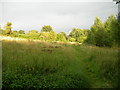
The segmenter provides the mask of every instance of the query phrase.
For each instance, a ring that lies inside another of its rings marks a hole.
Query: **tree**
[[[30,31],[26,34],[27,38],[32,39],[38,39],[39,38],[39,34],[37,30],[32,30]]]
[[[12,30],[11,31],[12,27],[11,28],[12,24],[11,22],[7,22],[5,26],[5,30],[7,35],[11,35],[10,34]]]
[[[117,32],[117,41],[119,48],[120,46],[120,11],[118,14],[118,18],[117,18],[119,26],[119,28]]]
[[[0,35],[1,35],[3,30],[2,29],[0,25]]]
[[[82,43],[88,38],[84,36],[79,37],[77,38],[77,42]]]
[[[57,35],[52,29],[49,33],[48,38],[49,41],[55,41],[57,37]]]
[[[69,35],[71,37],[77,39],[77,37],[78,37],[82,34],[80,34],[78,29],[74,28],[73,28]]]
[[[30,34],[38,33],[38,31],[36,30],[30,30],[29,33]]]
[[[86,40],[88,33],[89,30],[87,29],[79,29],[73,28],[72,31],[69,36],[73,38],[75,38],[76,41],[82,43]]]
[[[39,39],[41,40],[50,41],[55,41],[57,37],[57,34],[52,30],[49,32],[41,32],[40,35]]]
[[[91,26],[91,30],[94,34],[95,33],[101,28],[104,28],[104,25],[102,21],[99,17],[96,17],[95,21],[94,19],[94,25]]]
[[[68,41],[73,42],[77,41],[76,40],[75,38],[69,37],[68,36]]]
[[[19,30],[19,34],[25,34],[25,31],[23,30]]]
[[[47,25],[46,25],[42,27],[41,32],[49,32],[53,30],[51,26]]]
[[[46,41],[48,39],[49,33],[50,32],[40,32],[40,34],[39,39],[42,40]]]
[[[10,36],[17,37],[19,36],[19,33],[15,30],[11,32]]]
[[[64,32],[60,32],[66,39],[67,40],[68,39],[68,35]]]
[[[87,38],[84,42],[86,43],[95,45],[95,37],[94,33],[90,30],[88,34]]]
[[[96,46],[101,46],[99,47],[104,46],[111,46],[111,43],[113,42],[109,42],[108,37],[108,33],[102,28],[100,29],[96,32],[95,38]]]
[[[58,33],[57,36],[57,41],[61,41],[65,42],[66,40],[66,38],[60,33]]]
[[[112,16],[109,16],[105,23],[102,23],[102,22],[97,16],[94,22],[94,25],[91,26],[91,29],[88,35],[88,37],[86,41],[90,44],[93,44],[97,46],[110,46],[110,47],[117,44],[117,43],[119,39],[118,38],[119,34],[118,36],[118,31],[120,30],[120,26],[118,22],[118,21],[114,15],[110,15]]]
[[[119,28],[119,26],[120,28],[119,23],[117,19],[114,15],[110,15],[112,16],[109,16],[105,23],[105,30],[107,31],[109,38],[108,36],[109,43],[110,41],[113,45],[116,44],[117,44],[118,40],[118,36]]]
[[[90,30],[86,41],[90,44],[96,45],[100,45],[98,44],[100,43],[96,42],[102,39],[103,39],[105,38],[101,38],[102,34],[104,30],[104,24],[100,18],[98,17],[96,17],[94,21],[94,23],[91,27],[91,30]],[[101,34],[101,32],[102,32],[102,33]]]

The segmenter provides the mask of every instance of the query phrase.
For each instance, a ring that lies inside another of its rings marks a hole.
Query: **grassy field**
[[[28,88],[32,87],[37,88],[112,88],[117,87],[118,83],[118,50],[114,48],[102,48],[93,46],[77,45],[73,45],[62,43],[64,44],[50,43],[46,42],[26,41],[13,41],[3,40],[2,45],[2,63],[3,71],[2,75],[3,79],[2,84],[3,82],[3,87],[16,88]]]

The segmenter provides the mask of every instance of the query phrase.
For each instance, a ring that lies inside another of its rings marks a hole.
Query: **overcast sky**
[[[98,16],[104,21],[112,14],[113,14],[117,15],[118,11],[118,7],[115,3],[111,2],[78,2],[74,3],[68,2],[5,2],[3,3],[2,4],[2,24],[4,24],[9,21],[13,23],[13,30],[18,30],[22,29],[26,31],[26,32],[30,30],[36,30],[40,31],[43,25],[51,25],[56,32],[60,32],[63,31],[67,33],[69,33],[73,27],[74,28],[89,29],[90,27],[94,22],[95,17]]]

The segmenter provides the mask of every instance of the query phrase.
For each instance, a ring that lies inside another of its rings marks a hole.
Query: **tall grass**
[[[87,68],[89,72],[93,75],[94,75],[98,78],[106,82],[105,84],[104,82],[103,86],[104,88],[106,83],[106,87],[107,86],[116,87],[120,86],[118,84],[119,73],[118,75],[119,71],[118,73],[119,68],[118,65],[119,65],[118,50],[117,48],[104,48],[89,46],[85,46],[84,48],[86,52],[82,53],[85,54],[86,54],[86,56],[84,60],[84,61],[87,65]]]
[[[80,88],[101,87],[117,87],[117,74],[118,76],[117,69],[118,71],[117,65],[118,61],[117,50],[112,49],[108,48],[102,48],[78,45],[61,44],[44,42],[28,41],[13,41],[15,40],[11,41],[4,40],[3,43],[2,47],[3,51],[2,55],[3,73],[3,87],[7,87],[12,88],[19,87],[26,88],[24,87],[31,88],[29,87],[40,88]]]

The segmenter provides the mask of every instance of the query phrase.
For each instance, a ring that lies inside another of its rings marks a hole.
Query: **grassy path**
[[[100,87],[105,88],[112,88],[111,82],[104,79],[105,78],[101,78],[95,73],[98,71],[95,71],[93,66],[91,66],[91,62],[88,62],[91,58],[92,59],[90,55],[87,54],[89,53],[85,52],[87,51],[82,48],[84,47],[78,48],[80,47],[76,48],[78,47],[74,47],[74,49],[76,53],[75,54],[77,58],[78,62],[79,60],[80,65],[75,68],[78,70],[82,70],[83,75],[85,75],[87,77],[90,84],[91,88],[102,88]],[[87,59],[88,61],[86,61]]]

